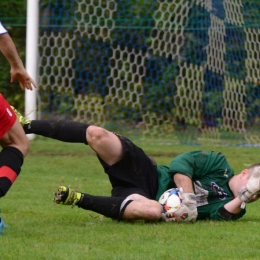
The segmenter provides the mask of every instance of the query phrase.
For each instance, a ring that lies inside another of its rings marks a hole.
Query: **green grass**
[[[237,259],[259,259],[260,251],[259,241],[260,213],[259,202],[248,205],[247,215],[237,222],[224,222],[202,221],[191,224],[166,223],[148,224],[142,222],[134,223],[119,223],[103,217],[95,213],[75,207],[56,205],[52,202],[53,192],[59,185],[67,185],[94,195],[110,195],[111,188],[107,177],[93,152],[89,147],[82,144],[68,144],[44,138],[38,138],[31,142],[30,152],[26,158],[20,175],[7,195],[1,199],[0,206],[2,210],[2,215],[8,227],[0,238],[0,260],[19,259],[44,259],[48,260],[81,259],[105,260],[116,259],[136,260],[147,259]],[[174,156],[182,152],[198,149],[217,150],[224,153],[237,173],[243,168],[256,162],[259,157],[259,148],[211,147],[166,146],[152,145],[138,142],[147,153],[155,158],[158,164],[168,164]]]

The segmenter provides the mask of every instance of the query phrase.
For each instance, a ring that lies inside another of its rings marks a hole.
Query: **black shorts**
[[[156,172],[156,165],[155,161],[146,155],[142,149],[138,147],[128,139],[120,135],[117,135],[121,142],[124,150],[124,155],[122,159],[113,165],[111,166],[107,165],[100,157],[99,159],[105,171],[108,175],[113,189],[112,190],[111,195],[114,197],[126,197],[132,194],[139,194],[146,197],[150,199],[155,199],[156,194],[158,189],[158,178]]]

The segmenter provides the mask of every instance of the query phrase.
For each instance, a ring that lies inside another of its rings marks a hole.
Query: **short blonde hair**
[[[252,174],[255,167],[259,167],[260,165],[260,163],[255,163],[257,164],[254,164],[250,166],[246,169],[248,169],[248,177],[249,179]]]

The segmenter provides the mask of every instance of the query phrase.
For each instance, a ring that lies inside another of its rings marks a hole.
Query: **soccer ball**
[[[180,197],[181,190],[177,188],[173,188],[164,192],[159,199],[159,203],[162,205],[163,213],[170,212],[174,212],[180,208],[181,206],[182,201]]]

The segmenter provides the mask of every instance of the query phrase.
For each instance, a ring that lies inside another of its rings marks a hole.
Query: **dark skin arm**
[[[11,73],[11,83],[17,80],[18,80],[19,83],[22,90],[29,89],[27,90],[32,90],[34,86],[36,89],[36,84],[26,71],[22,62],[18,54],[15,46],[14,43],[8,33],[6,33],[0,35],[0,50],[9,62],[11,66],[10,75]]]

